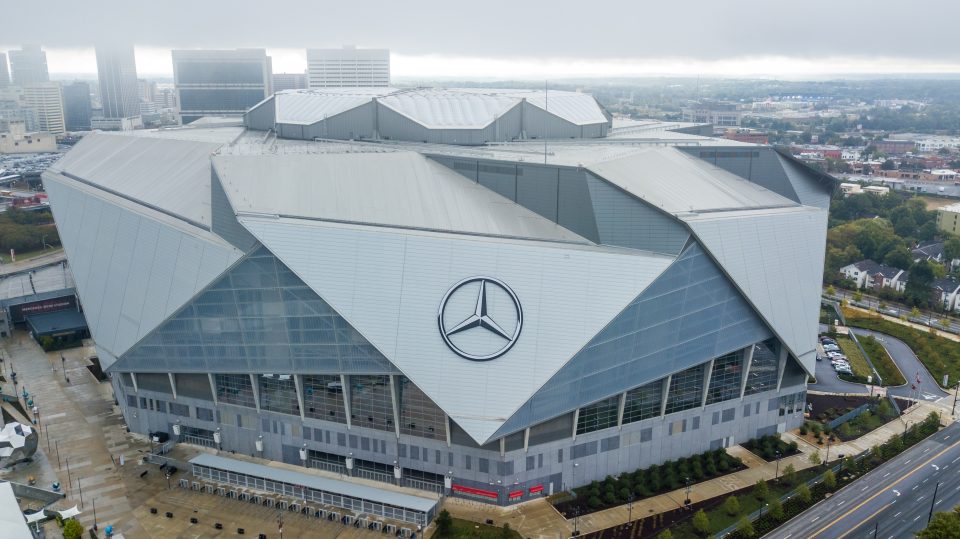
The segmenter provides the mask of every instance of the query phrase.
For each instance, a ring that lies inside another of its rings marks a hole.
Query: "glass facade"
[[[178,61],[175,66],[178,84],[264,84],[264,67],[262,62],[188,61]]]
[[[254,408],[256,407],[255,398],[249,374],[216,374],[215,379],[218,402]]]
[[[755,344],[744,395],[750,395],[761,392],[775,389],[777,384],[779,351],[779,344],[774,338]]]
[[[577,434],[582,434],[617,426],[617,420],[619,404],[619,396],[613,396],[580,409],[576,429]]]
[[[304,375],[302,379],[304,404],[306,417],[345,424],[346,419],[343,396],[343,389],[340,376],[336,375]]]
[[[217,111],[244,112],[264,99],[266,94],[262,89],[182,89],[179,91],[181,111],[204,111],[208,112]]]
[[[625,424],[659,416],[661,411],[663,382],[661,379],[648,384],[632,389],[626,393],[623,422]]]
[[[711,404],[735,398],[739,398],[742,380],[743,362],[742,350],[717,358],[714,362],[708,389],[706,404]]]
[[[694,408],[701,405],[704,377],[705,365],[698,365],[672,375],[670,383],[666,407],[666,413],[668,414]]]
[[[394,431],[392,393],[390,387],[390,377],[385,375],[358,375],[349,377],[348,381],[350,385],[349,389],[351,409],[351,421],[353,426],[372,428],[387,431]]]
[[[398,376],[397,385],[400,415],[400,433],[441,440],[446,440],[446,417],[443,411],[413,383],[404,376]]]
[[[121,358],[123,364],[139,368],[177,372],[217,372],[282,373],[286,372],[331,373],[390,373],[396,370],[383,356],[324,301],[262,246],[242,261]]]
[[[261,409],[281,413],[293,415],[300,415],[299,405],[296,392],[296,386],[292,375],[284,375],[264,374],[257,376],[259,387],[259,393],[261,404]]]

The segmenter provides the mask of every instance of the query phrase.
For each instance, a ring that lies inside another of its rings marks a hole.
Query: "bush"
[[[696,531],[703,535],[709,534],[710,526],[710,522],[709,518],[702,508],[694,514],[692,521],[693,526]]]
[[[439,537],[445,537],[452,532],[453,521],[448,511],[444,508],[438,515],[436,519],[436,535]]]
[[[85,530],[81,524],[76,519],[69,519],[64,522],[63,534],[64,539],[81,539]]]
[[[811,503],[812,499],[812,494],[809,488],[805,483],[801,483],[797,488],[796,491],[798,499],[804,504],[807,505]]]
[[[603,504],[599,497],[595,496],[591,496],[588,500],[587,502],[588,506],[595,509],[601,507]]]
[[[784,468],[782,476],[782,480],[789,485],[793,484],[796,478],[796,472],[795,468],[791,463]]]
[[[807,423],[803,423],[799,428],[799,434],[802,435],[807,435],[808,432]]]
[[[728,497],[725,501],[723,505],[724,511],[730,516],[735,516],[739,514],[741,510],[738,498],[734,495]]]
[[[823,479],[823,483],[825,487],[832,491],[836,486],[836,479],[835,475],[832,470],[827,470],[824,474]]]
[[[666,529],[657,536],[658,539],[673,539],[673,535],[669,529]]]
[[[783,507],[781,503],[778,499],[773,499],[769,504],[769,515],[774,519],[779,521],[783,518],[784,514]]]
[[[746,516],[740,519],[737,525],[737,532],[743,537],[749,538],[754,537],[756,533],[751,522]]]

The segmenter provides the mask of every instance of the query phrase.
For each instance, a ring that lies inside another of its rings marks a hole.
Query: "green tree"
[[[935,278],[932,265],[927,260],[921,260],[912,267],[905,289],[905,295],[909,302],[915,305],[926,305],[929,301],[931,293],[931,287]]]
[[[949,264],[953,259],[960,259],[960,238],[952,236],[945,240],[943,253],[945,262]]]
[[[773,499],[769,504],[769,515],[776,520],[781,520],[784,516],[784,512],[783,507],[781,503],[778,499]]]
[[[673,535],[669,529],[666,529],[657,536],[658,539],[673,539]]]
[[[503,527],[502,527],[500,535],[501,539],[513,539],[514,535],[513,531],[508,523],[504,523]]]
[[[886,264],[893,267],[908,270],[913,263],[913,258],[911,253],[906,247],[901,245],[887,252],[883,261]]]
[[[76,519],[69,519],[65,521],[63,529],[63,535],[64,539],[82,539],[84,528]]]
[[[766,499],[769,495],[769,489],[766,481],[762,480],[757,480],[753,493],[756,498],[761,501]]]
[[[956,539],[960,538],[960,506],[949,512],[937,512],[926,528],[917,533],[917,539]]]
[[[829,285],[826,290],[826,294],[831,297],[836,296],[836,289],[833,285]]]
[[[812,494],[809,488],[806,483],[802,483],[797,487],[796,491],[798,499],[804,504],[810,504],[812,500]]]
[[[735,516],[739,514],[741,510],[738,498],[734,494],[725,499],[723,506],[724,511],[730,516]]]
[[[827,489],[832,490],[836,487],[836,479],[835,475],[832,470],[827,470],[824,474],[823,479],[823,483]]]
[[[793,464],[789,464],[784,468],[782,476],[782,480],[789,485],[792,485],[796,479],[796,470]]]
[[[710,526],[710,522],[709,518],[702,508],[694,514],[692,521],[693,526],[696,531],[703,535],[709,534]]]
[[[756,533],[751,521],[746,517],[742,517],[738,523],[736,528],[738,533],[743,537],[750,538],[754,537]]]
[[[436,530],[436,534],[438,538],[442,538],[446,537],[452,533],[453,524],[452,517],[446,509],[444,509],[437,515],[436,522],[437,527]]]
[[[896,163],[891,159],[886,159],[881,165],[881,169],[884,170],[896,170],[897,168]]]

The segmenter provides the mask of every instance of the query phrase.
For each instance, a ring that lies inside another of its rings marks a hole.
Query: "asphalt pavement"
[[[960,423],[955,423],[849,485],[829,498],[820,502],[765,537],[772,539],[827,539],[858,538],[898,539],[913,537],[915,532],[925,527],[932,506],[935,511],[948,511],[960,504]]]
[[[808,385],[808,389],[819,391],[835,393],[867,393],[869,390],[868,386],[860,384],[849,382],[839,379],[828,358],[824,357],[821,361],[816,361],[815,369],[816,383]],[[819,324],[819,332],[823,334],[827,332],[828,328],[825,324]]]
[[[918,398],[930,401],[935,401],[951,395],[943,390],[938,383],[909,347],[902,341],[891,336],[870,330],[858,328],[849,328],[858,336],[865,336],[872,335],[885,348],[901,371],[907,381],[905,385],[887,388],[887,393],[898,396],[912,398]]]

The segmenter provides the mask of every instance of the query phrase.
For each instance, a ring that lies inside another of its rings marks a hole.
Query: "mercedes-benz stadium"
[[[242,125],[205,119],[183,128],[87,136],[43,176],[93,338],[130,430],[140,433],[177,433],[177,441],[506,505],[620,473],[796,427],[802,420],[807,378],[813,370],[831,179],[770,148],[664,129],[615,128],[605,110],[589,95],[560,91],[332,89],[280,92],[249,111]]]

